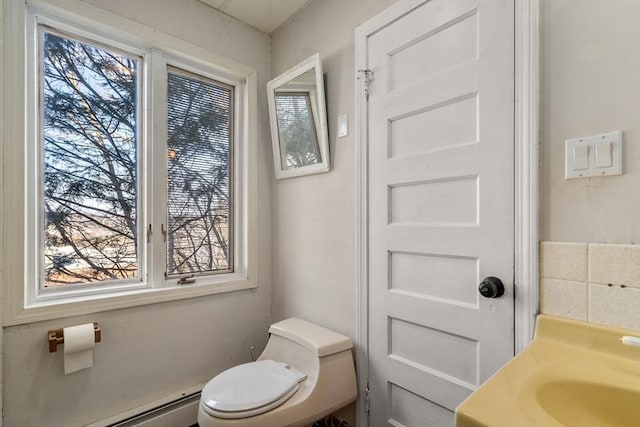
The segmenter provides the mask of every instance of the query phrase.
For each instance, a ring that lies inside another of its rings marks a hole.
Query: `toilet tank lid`
[[[350,338],[310,322],[297,318],[291,318],[272,324],[269,330],[270,333],[289,339],[307,348],[320,357],[332,354],[352,348],[352,342]]]

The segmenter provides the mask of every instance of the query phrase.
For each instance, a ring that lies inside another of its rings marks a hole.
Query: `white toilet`
[[[199,427],[265,427],[306,426],[354,401],[357,395],[355,370],[351,351],[352,343],[350,338],[301,319],[291,318],[271,325],[269,331],[271,335],[265,349],[256,362],[239,365],[223,372],[207,383],[202,392],[198,413]]]

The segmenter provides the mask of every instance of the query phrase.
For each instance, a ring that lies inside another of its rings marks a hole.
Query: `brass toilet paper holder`
[[[57,346],[60,344],[64,344],[64,331],[61,327],[61,329],[52,330],[48,331],[48,335],[49,353],[57,352]],[[94,329],[95,343],[101,342],[101,331],[100,327],[97,322],[93,322]]]

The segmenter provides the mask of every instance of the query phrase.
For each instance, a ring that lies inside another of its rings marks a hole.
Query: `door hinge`
[[[370,414],[370,390],[368,384],[365,386],[364,393],[364,411],[367,416]]]
[[[364,89],[365,98],[368,102],[369,96],[369,88],[370,84],[373,79],[373,73],[371,70],[367,69],[360,69],[357,71],[358,75],[358,79],[362,78],[363,79]]]

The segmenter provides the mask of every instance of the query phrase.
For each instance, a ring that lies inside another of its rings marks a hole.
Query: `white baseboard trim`
[[[204,383],[193,387],[137,407],[123,413],[109,417],[91,424],[86,427],[187,427],[197,423],[197,411],[200,398],[200,393],[205,384]]]

